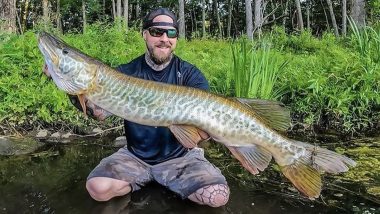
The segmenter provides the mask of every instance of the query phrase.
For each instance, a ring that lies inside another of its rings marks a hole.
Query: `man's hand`
[[[51,77],[50,73],[49,72],[47,64],[45,63],[43,67],[43,72],[47,77]]]
[[[86,99],[85,101],[86,107],[86,115],[94,119],[101,121],[105,120],[107,118],[112,115],[112,114],[105,110],[97,106],[93,103],[90,101]],[[77,109],[83,112],[83,110],[79,101],[78,96],[74,95],[68,95],[71,102]]]
[[[92,115],[88,115],[90,114],[88,112],[87,115],[92,116],[98,120],[102,121],[106,119],[108,117],[112,115],[112,114],[105,110],[99,107],[90,101],[88,99],[86,102],[86,106],[89,110],[91,112],[92,110]]]

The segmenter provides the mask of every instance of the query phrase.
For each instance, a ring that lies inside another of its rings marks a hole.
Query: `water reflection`
[[[338,197],[334,196],[335,192],[324,191],[324,198],[314,202],[300,199],[298,193],[294,193],[294,197],[288,193],[284,194],[280,190],[290,186],[279,187],[269,179],[262,184],[244,185],[235,178],[227,176],[230,174],[225,171],[231,190],[230,202],[225,206],[220,208],[211,208],[194,204],[188,200],[183,200],[165,188],[157,184],[153,183],[134,193],[105,202],[97,202],[91,199],[85,189],[85,181],[88,174],[98,163],[103,158],[118,149],[108,146],[99,146],[102,142],[87,141],[79,142],[74,145],[48,146],[35,155],[29,155],[9,157],[0,157],[0,213],[137,213],[141,214],[148,213],[182,214],[193,213],[199,214],[250,213],[351,213],[361,213],[366,210],[370,213],[380,213],[378,204],[372,202],[348,193]],[[354,192],[359,188],[350,183],[345,188],[350,189]],[[270,175],[270,179],[277,180],[282,178]],[[328,182],[333,183],[330,179]]]
[[[93,208],[91,213],[100,213],[104,214],[109,213],[122,213],[126,214],[133,213],[150,213],[179,213],[183,214],[192,213],[207,213],[211,214],[216,213],[226,213],[223,208],[217,208],[215,209],[203,206],[197,205],[187,200],[183,200],[175,195],[171,192],[158,184],[153,183],[145,187],[141,190],[125,196],[113,199],[107,202],[99,203]]]
[[[109,213],[135,213],[148,214],[152,213],[195,214],[193,213],[202,214],[247,213],[260,213],[264,214],[275,213],[303,213],[307,212],[314,213],[319,213],[318,209],[314,205],[296,204],[292,204],[279,198],[273,198],[268,195],[259,194],[255,195],[249,192],[239,190],[235,184],[232,187],[231,201],[225,206],[220,208],[212,208],[195,204],[188,200],[183,200],[164,188],[156,184],[152,184],[139,191],[123,197],[116,198],[104,203],[99,203],[95,206],[93,208],[91,213],[100,213],[104,214]],[[338,210],[330,209],[331,212]]]

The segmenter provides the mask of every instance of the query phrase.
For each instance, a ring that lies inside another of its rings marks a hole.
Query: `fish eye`
[[[68,50],[67,49],[63,49],[62,52],[64,54],[68,54]]]

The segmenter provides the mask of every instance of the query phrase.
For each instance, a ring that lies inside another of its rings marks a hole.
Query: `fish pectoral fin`
[[[177,125],[170,125],[169,128],[171,131],[182,145],[187,148],[193,148],[197,146],[197,144],[205,140],[207,140],[211,137],[206,132],[196,127],[188,125],[181,125],[175,124]]]
[[[301,158],[301,159],[297,160],[291,165],[284,166],[280,166],[282,172],[292,183],[298,190],[307,196],[312,200],[319,197],[321,191],[322,185],[321,177],[318,171],[311,166],[306,160]]]
[[[249,146],[240,146],[242,147],[227,146],[227,147],[231,152],[234,156],[234,157],[238,159],[245,169],[246,168],[250,173],[254,174],[258,174],[259,172],[264,170],[269,164],[272,158],[272,154],[267,150],[264,148],[260,146],[255,145],[251,145]]]
[[[82,108],[83,112],[85,116],[86,117],[87,117],[87,113],[86,113],[87,111],[85,101],[86,103],[85,96],[82,94],[77,95],[78,97],[78,99]]]
[[[274,129],[278,131],[284,132],[290,127],[291,123],[290,111],[281,102],[268,100],[256,99],[236,98],[239,102],[248,106],[253,109],[263,122]]]

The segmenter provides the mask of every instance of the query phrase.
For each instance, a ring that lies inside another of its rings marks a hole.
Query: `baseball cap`
[[[146,15],[143,21],[143,29],[146,29],[153,26],[172,26],[176,28],[178,31],[178,26],[177,19],[176,15],[168,9],[166,8],[158,8],[151,11],[151,12]],[[173,21],[173,23],[167,22],[153,22],[153,19],[160,15],[165,15],[170,17]]]

